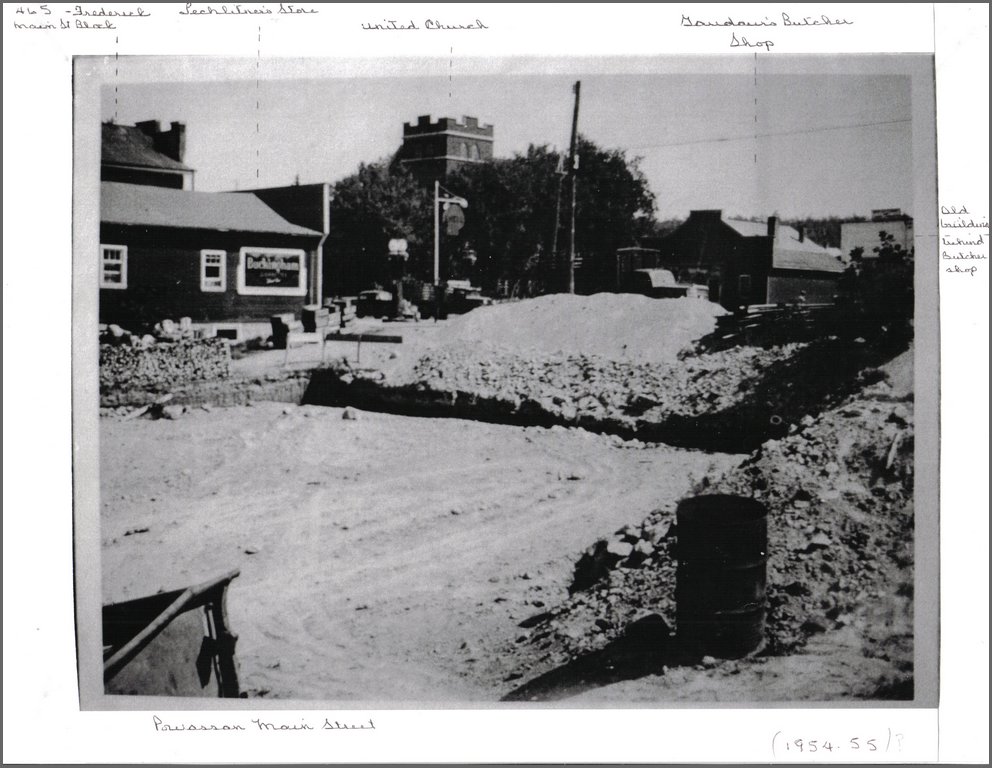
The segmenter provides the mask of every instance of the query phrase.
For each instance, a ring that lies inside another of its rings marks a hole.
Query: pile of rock
[[[146,346],[136,346],[101,344],[99,358],[100,392],[104,394],[124,390],[168,391],[176,386],[192,382],[213,379],[226,379],[230,374],[231,356],[228,341],[224,339],[214,338],[210,339]]]
[[[814,419],[809,418],[784,439],[768,441],[746,461],[726,475],[702,479],[695,493],[731,493],[757,498],[768,507],[768,611],[765,653],[787,653],[802,647],[813,634],[850,627],[863,639],[866,651],[890,662],[898,674],[912,674],[912,600],[914,537],[913,480],[913,396],[892,395],[883,381]],[[569,599],[548,609],[546,618],[523,630],[514,649],[523,666],[541,670],[559,666],[581,655],[602,649],[623,634],[624,628],[646,614],[659,614],[669,626],[676,627],[675,596],[678,534],[673,507],[655,510],[640,524],[625,527],[589,547],[578,559]],[[872,623],[866,612],[869,606],[884,606],[885,620]]]
[[[627,362],[595,355],[557,353],[540,356],[528,356],[474,345],[456,344],[432,350],[420,358],[402,382],[441,392],[464,393],[535,408],[569,423],[586,419],[617,422],[633,427],[643,421],[658,423],[673,415],[693,416],[731,408],[746,400],[770,367],[795,355],[805,345],[788,345],[771,349],[741,348],[685,358],[672,363],[654,364]]]
[[[787,439],[765,443],[760,451],[738,469],[711,484],[712,491],[747,494],[762,500],[769,508],[769,534],[768,585],[770,633],[773,649],[787,650],[802,644],[809,634],[846,625],[864,604],[912,588],[914,516],[913,503],[913,427],[912,402],[890,402],[884,399],[855,398]]]

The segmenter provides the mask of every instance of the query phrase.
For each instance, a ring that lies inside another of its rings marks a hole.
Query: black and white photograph
[[[17,763],[548,763],[987,762],[988,706],[988,5],[968,4],[517,4],[125,3],[12,3],[4,5],[4,762]]]
[[[337,78],[326,61],[283,63],[284,78],[254,78],[252,60],[78,59],[77,78],[99,77],[99,187],[98,310],[99,366],[99,540],[104,694],[111,696],[231,697],[431,706],[530,703],[609,708],[698,702],[932,702],[933,646],[918,654],[915,591],[918,521],[935,521],[935,498],[917,500],[917,324],[914,273],[918,189],[933,181],[934,105],[913,100],[933,87],[931,56],[714,59],[568,61],[458,77],[364,74]],[[132,73],[124,85],[106,79],[120,66]]]

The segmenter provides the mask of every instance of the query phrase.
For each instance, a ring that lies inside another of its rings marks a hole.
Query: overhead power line
[[[627,147],[632,150],[682,146],[748,140],[762,138],[793,135],[797,135],[864,127],[871,127],[906,123],[910,123],[912,119],[899,119],[874,122],[858,123],[844,125],[761,133],[746,135],[722,137],[656,144],[642,145]]]

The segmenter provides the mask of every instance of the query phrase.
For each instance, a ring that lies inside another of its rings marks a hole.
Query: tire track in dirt
[[[230,590],[229,609],[236,633],[244,687],[256,695],[360,701],[494,701],[502,669],[494,650],[513,638],[518,621],[563,597],[576,555],[591,542],[665,504],[673,504],[710,465],[730,466],[737,457],[626,444],[616,438],[567,429],[520,428],[444,419],[420,419],[364,413],[355,421],[342,420],[340,409],[259,404],[210,412],[192,411],[177,421],[102,421],[104,600],[140,595],[204,579],[237,566],[243,571]],[[149,523],[147,534],[122,536],[135,520]]]

